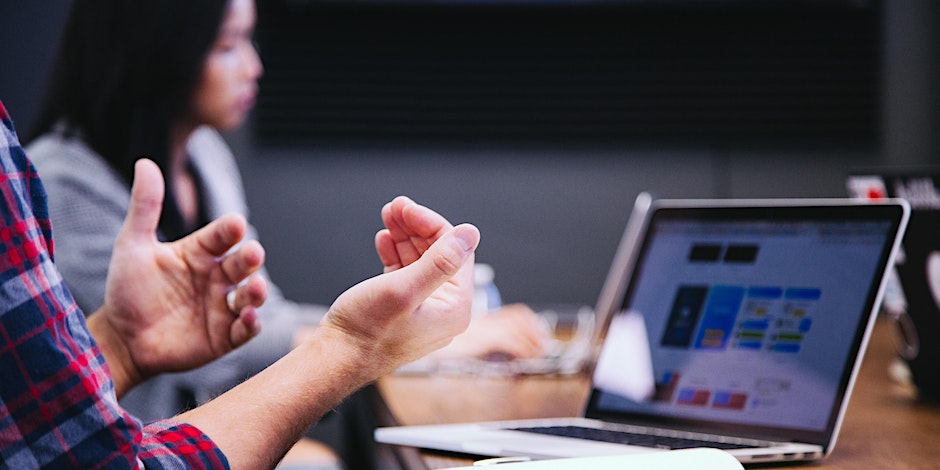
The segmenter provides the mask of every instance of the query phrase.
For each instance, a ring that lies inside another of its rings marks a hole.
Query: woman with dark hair
[[[178,239],[225,213],[247,213],[239,173],[229,150],[216,130],[232,129],[242,123],[253,104],[263,67],[252,43],[255,13],[253,0],[162,0],[154,2],[131,0],[76,0],[72,7],[46,99],[43,104],[28,148],[49,189],[49,211],[56,227],[57,262],[82,311],[94,311],[103,303],[105,282],[113,243],[128,207],[134,162],[144,154],[158,164],[166,179],[166,193],[158,234],[164,240]],[[272,289],[271,303],[261,309],[262,333],[244,347],[195,371],[161,375],[137,387],[122,400],[123,407],[144,420],[163,419],[215,397],[279,359],[296,344],[305,325],[316,325],[327,308],[289,302]],[[336,458],[325,446],[306,446],[323,455],[312,457],[326,468],[336,468]]]
[[[228,6],[228,0],[139,2],[110,1],[76,1],[69,18],[47,96],[40,110],[38,120],[27,141],[56,130],[66,137],[79,137],[125,181],[131,180],[134,159],[144,154],[151,157],[167,175],[168,196],[161,221],[163,236],[176,239],[199,225],[204,214],[184,214],[180,202],[191,197],[180,190],[181,179],[192,179],[192,169],[172,165],[186,162],[184,144],[203,119],[213,119],[209,124],[221,129],[235,127],[244,119],[256,92],[256,82],[262,71],[261,64],[250,43],[253,22],[220,32]],[[233,93],[226,109],[217,109],[219,116],[205,115],[191,99],[198,96],[203,77],[223,76],[235,71],[240,66],[241,88]]]
[[[56,228],[57,264],[83,311],[93,311],[101,305],[112,246],[127,209],[133,165],[140,156],[147,156],[160,166],[166,180],[166,195],[159,227],[160,238],[174,241],[224,213],[247,214],[247,206],[236,161],[219,133],[240,126],[253,106],[263,68],[252,40],[256,17],[254,0],[74,0],[46,97],[31,133],[27,150],[41,174],[49,195],[50,216]],[[254,374],[284,355],[319,322],[327,307],[290,302],[269,282],[272,290],[260,312],[263,332],[241,349],[195,371],[158,377],[138,387],[121,402],[144,420],[163,418],[209,399]],[[541,355],[546,338],[541,324],[529,308],[517,307],[472,323],[471,328],[448,347],[452,355],[479,356],[496,351],[516,358]],[[347,462],[350,467],[365,468],[372,463],[362,448],[340,451],[343,458],[367,459],[365,463]],[[371,442],[371,429],[359,435]],[[320,422],[317,431],[329,429],[327,422]],[[249,239],[257,236],[249,226]]]

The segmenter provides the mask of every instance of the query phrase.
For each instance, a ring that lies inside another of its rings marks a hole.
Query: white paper
[[[586,469],[597,470],[648,470],[678,469],[687,470],[744,470],[742,464],[728,453],[718,449],[708,448],[696,448],[679,450],[612,456],[544,460],[516,463],[503,463],[487,465],[482,461],[470,467],[458,467],[450,470],[470,469],[477,470],[578,470]]]
[[[597,388],[622,395],[635,401],[642,402],[649,398],[655,390],[655,384],[651,356],[645,323],[642,315],[636,312],[627,312],[614,317],[611,321],[599,360],[595,368],[593,382]]]

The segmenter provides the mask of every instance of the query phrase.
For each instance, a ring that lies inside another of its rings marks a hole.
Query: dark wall
[[[396,194],[408,194],[457,220],[478,223],[485,235],[478,259],[494,265],[504,298],[510,301],[593,304],[637,192],[646,190],[665,197],[736,197],[843,196],[842,179],[849,166],[880,164],[881,15],[876,2],[648,2],[610,7],[525,7],[410,4],[406,7],[340,6],[315,2],[273,1],[263,5],[258,36],[267,67],[255,120],[251,186],[255,222],[272,227],[290,220],[290,229],[265,234],[271,266],[314,266],[312,270],[275,271],[276,280],[293,295],[321,301],[379,268],[371,249],[372,234],[379,228],[378,207]],[[293,250],[305,232],[333,241],[318,248]],[[284,183],[297,198],[281,208],[258,202],[281,194]]]
[[[330,2],[275,0],[262,3],[257,39],[264,54],[266,69],[257,111],[258,137],[265,141],[394,140],[405,142],[630,142],[681,143],[704,147],[736,147],[743,142],[760,143],[773,148],[781,144],[870,144],[877,139],[880,68],[880,14],[877,1],[847,2],[828,0],[759,2],[726,0],[553,3],[549,0],[524,2],[384,2],[380,4],[347,1],[342,8]]]
[[[248,127],[229,136],[243,169],[254,222],[269,253],[268,265],[276,282],[294,299],[327,303],[348,286],[380,271],[371,243],[375,231],[380,228],[379,208],[396,194],[406,194],[437,209],[451,219],[479,224],[484,236],[478,259],[496,266],[497,281],[507,301],[593,304],[637,192],[648,190],[665,197],[734,197],[843,196],[842,178],[850,168],[883,164],[919,164],[937,162],[934,134],[938,108],[935,88],[937,8],[929,0],[887,2],[878,22],[885,30],[878,46],[884,68],[878,102],[883,103],[872,138],[857,142],[735,141],[733,131],[721,146],[707,142],[637,139],[518,139],[506,141],[483,139],[308,139],[304,142],[267,140]],[[67,0],[40,2],[3,2],[0,6],[0,31],[6,63],[0,78],[0,95],[23,133],[36,103]]]
[[[452,220],[476,223],[484,236],[477,259],[492,264],[505,300],[539,303],[573,303],[593,305],[637,193],[646,189],[666,197],[746,196],[750,197],[843,196],[842,175],[854,163],[868,166],[879,161],[873,152],[832,153],[824,152],[714,154],[693,149],[677,150],[618,148],[505,148],[475,149],[453,148],[416,149],[334,148],[312,147],[305,149],[261,149],[244,162],[253,220],[262,232],[274,278],[292,296],[326,303],[347,286],[381,270],[371,244],[373,235],[380,228],[379,207],[397,194],[406,194],[440,211]]]
[[[44,78],[54,56],[60,32],[63,26],[67,12],[68,0],[50,0],[40,2],[0,1],[0,50],[3,62],[0,72],[0,99],[13,118],[19,134],[25,135],[29,124],[34,118],[43,89]]]
[[[884,58],[884,99],[882,136],[884,141],[882,147],[886,160],[896,165],[909,165],[921,163],[940,164],[940,3],[928,0],[885,1],[883,17],[886,32],[883,50]]]

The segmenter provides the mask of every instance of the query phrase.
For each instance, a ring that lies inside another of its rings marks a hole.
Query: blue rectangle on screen
[[[816,288],[788,288],[785,295],[787,299],[798,300],[819,300],[821,296],[821,290]]]
[[[800,343],[778,343],[773,345],[772,350],[776,352],[795,353],[799,352],[800,348]]]
[[[752,331],[755,330],[763,331],[769,328],[769,320],[747,320],[742,322],[740,328],[742,330]]]
[[[812,319],[810,318],[802,318],[799,324],[799,331],[803,333],[807,332],[810,330],[812,323]]]
[[[750,287],[748,290],[748,297],[753,298],[773,299],[781,297],[783,292],[782,288],[776,287],[767,287],[757,286],[755,287]]]

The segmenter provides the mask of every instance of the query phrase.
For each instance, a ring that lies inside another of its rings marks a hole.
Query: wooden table
[[[833,453],[820,463],[811,464],[813,469],[917,469],[940,468],[940,459],[934,450],[940,449],[940,405],[920,402],[913,387],[892,379],[888,371],[895,358],[891,326],[879,318],[874,331]],[[379,388],[393,420],[408,425],[472,421],[570,416],[579,414],[589,392],[589,378],[584,375],[566,377],[536,376],[517,378],[498,376],[389,376],[379,381]],[[457,456],[420,449],[396,447],[395,452],[400,465],[407,470],[437,469],[470,464],[474,461],[466,456]],[[764,465],[759,468],[793,468],[794,464]]]

